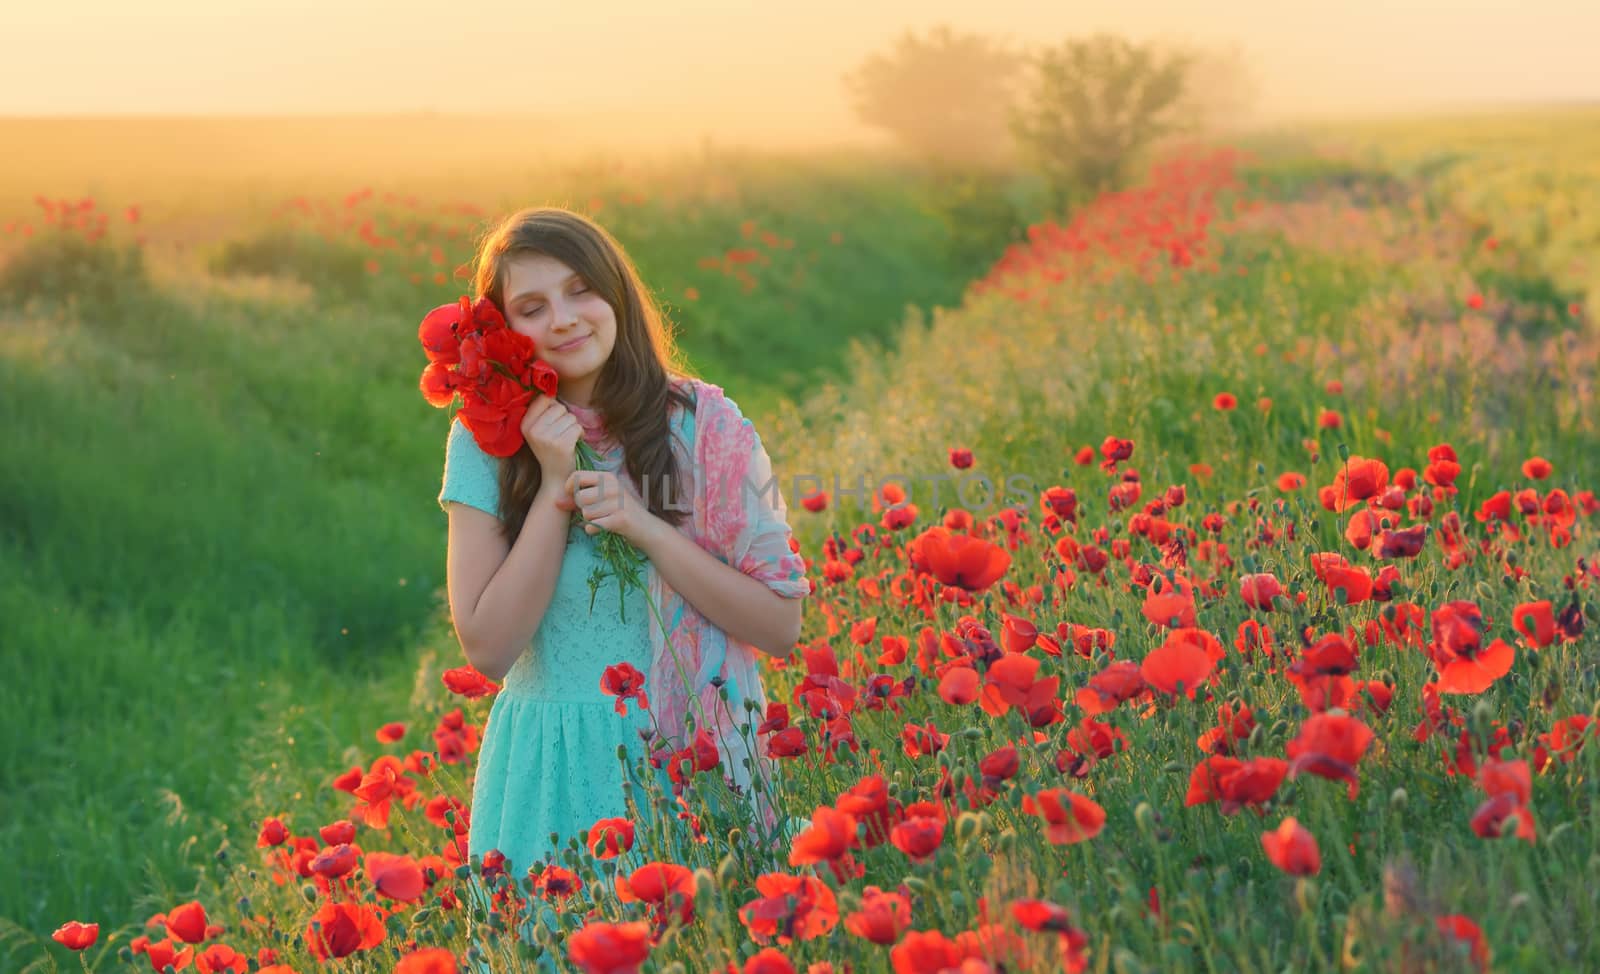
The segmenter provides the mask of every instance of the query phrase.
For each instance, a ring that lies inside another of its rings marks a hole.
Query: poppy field
[[[673,788],[638,767],[633,814],[568,837],[559,861],[525,864],[465,856],[472,760],[495,685],[463,664],[440,590],[404,687],[324,766],[261,739],[226,840],[197,888],[137,917],[63,917],[49,961],[72,948],[92,970],[368,971],[825,972],[1592,970],[1600,965],[1600,838],[1594,826],[1600,767],[1600,498],[1600,334],[1581,267],[1543,238],[1501,231],[1493,205],[1346,152],[1263,146],[1190,148],[1154,161],[1139,184],[1056,220],[1040,220],[968,285],[956,306],[910,316],[890,346],[853,345],[843,365],[757,415],[812,583],[802,644],[767,671],[767,705],[748,744],[778,759],[773,799],[789,820],[774,836],[730,812],[716,748],[660,756]],[[645,706],[652,687],[617,680],[618,706]],[[493,910],[477,911],[466,887],[487,885]]]

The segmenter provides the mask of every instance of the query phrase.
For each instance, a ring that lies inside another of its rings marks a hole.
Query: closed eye
[[[544,305],[540,304],[526,308],[521,311],[522,316],[526,317],[530,317],[542,310]],[[590,290],[586,285],[581,284],[572,291],[573,294],[579,294],[586,293]]]

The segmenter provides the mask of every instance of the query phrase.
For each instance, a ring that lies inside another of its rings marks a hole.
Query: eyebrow
[[[514,303],[530,296],[540,295],[542,292],[536,289],[525,291],[507,299],[507,303]],[[564,286],[571,281],[580,277],[581,275],[574,271],[561,281],[558,286]]]

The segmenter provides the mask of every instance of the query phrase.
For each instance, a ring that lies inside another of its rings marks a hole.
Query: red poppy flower
[[[1516,836],[1532,843],[1536,838],[1536,828],[1531,812],[1527,807],[1531,797],[1531,775],[1528,763],[1522,760],[1503,761],[1490,757],[1479,767],[1477,779],[1489,799],[1474,813],[1470,826],[1479,837],[1496,838],[1503,834],[1504,822],[1511,817],[1517,820]]]
[[[979,538],[953,532],[942,526],[933,526],[911,540],[908,552],[910,564],[915,571],[931,574],[944,585],[958,587],[970,592],[982,591],[999,580],[1010,566],[1011,558],[1006,549]]]
[[[1374,553],[1381,558],[1412,558],[1420,553],[1425,543],[1429,524],[1423,523],[1404,529],[1382,531],[1378,536]]]
[[[1261,573],[1242,576],[1240,584],[1240,595],[1245,604],[1254,609],[1262,611],[1274,611],[1273,599],[1283,594],[1282,586],[1272,573]]]
[[[1148,654],[1140,666],[1140,674],[1146,684],[1165,693],[1175,695],[1181,691],[1192,700],[1198,687],[1210,678],[1216,663],[1223,655],[1223,649],[1215,636],[1203,630],[1185,627],[1172,630],[1162,645]]]
[[[1046,823],[1046,838],[1053,844],[1072,844],[1096,837],[1103,827],[1107,815],[1102,807],[1087,797],[1064,788],[1054,788],[1023,797],[1022,810],[1026,813],[1039,815]]]
[[[1288,761],[1264,756],[1247,761],[1225,756],[1211,756],[1199,763],[1191,774],[1184,805],[1189,806],[1218,801],[1224,815],[1232,815],[1247,805],[1256,806],[1270,799],[1275,793],[1289,769]]]
[[[1291,875],[1300,876],[1316,875],[1320,870],[1321,864],[1320,852],[1314,836],[1291,816],[1284,819],[1277,828],[1263,833],[1261,840],[1267,856],[1274,866]]]
[[[635,825],[626,817],[609,817],[597,820],[587,833],[588,847],[592,855],[599,859],[612,859],[632,849],[635,838]]]
[[[1150,691],[1141,673],[1140,665],[1130,660],[1124,660],[1109,664],[1100,672],[1089,678],[1087,686],[1079,690],[1074,698],[1077,705],[1091,716],[1107,712],[1115,708],[1120,703]]]
[[[848,790],[839,796],[835,804],[838,809],[851,815],[866,826],[864,840],[867,847],[874,847],[887,840],[892,821],[899,815],[900,803],[890,801],[886,783],[881,775],[869,775],[862,778]]]
[[[1015,745],[1007,744],[993,751],[980,760],[979,768],[986,784],[992,787],[1015,776],[1019,770],[1019,756]]]
[[[371,851],[362,856],[365,874],[377,891],[386,897],[406,902],[417,901],[428,887],[420,864],[410,856]]]
[[[941,974],[946,971],[959,969],[967,958],[967,953],[958,943],[947,938],[937,930],[923,931],[909,931],[902,940],[890,950],[890,959],[895,974]]]
[[[665,925],[673,911],[681,923],[688,925],[694,918],[695,883],[691,870],[681,865],[657,861],[640,867],[626,877],[619,874],[614,880],[619,900],[623,902],[644,902],[653,905],[653,916],[658,924]]]
[[[581,878],[574,871],[549,863],[546,867],[533,877],[532,890],[535,895],[554,900],[564,900],[580,891],[583,885]]]
[[[891,843],[913,862],[922,862],[933,856],[941,846],[946,824],[943,819],[929,816],[908,816],[891,829]]]
[[[445,671],[442,675],[442,681],[450,692],[472,700],[498,690],[498,686],[470,665],[463,666]]]
[[[1373,732],[1359,719],[1346,715],[1320,713],[1312,716],[1303,723],[1296,738],[1286,746],[1286,752],[1291,761],[1290,773],[1295,774],[1305,771],[1332,780],[1348,781],[1350,798],[1355,799],[1359,788],[1356,766],[1374,738]]]
[[[1039,633],[1032,621],[1008,613],[1003,613],[1002,632],[1002,644],[1008,653],[1022,653],[1035,646]]]
[[[941,699],[950,704],[958,706],[969,704],[978,699],[980,691],[980,676],[970,665],[956,665],[946,670],[938,686],[938,692]]]
[[[745,961],[741,974],[796,974],[796,970],[792,962],[776,948],[766,947]]]
[[[779,944],[811,939],[828,933],[839,921],[837,900],[832,889],[814,875],[796,876],[779,873],[766,873],[755,881],[759,897],[747,903],[738,910],[740,920],[760,944],[775,938]]]
[[[794,758],[809,752],[809,747],[802,729],[798,727],[788,727],[770,736],[766,743],[767,754],[772,757],[783,758]]]
[[[310,870],[317,874],[331,879],[346,875],[353,871],[359,863],[360,853],[353,845],[341,844],[323,850],[310,862]]]
[[[1040,506],[1043,513],[1053,515],[1061,521],[1076,523],[1078,499],[1074,489],[1053,484],[1040,494]]]
[[[1513,627],[1535,647],[1545,647],[1554,641],[1556,629],[1552,603],[1548,600],[1518,604],[1512,612]]]
[[[649,710],[648,699],[644,689],[645,675],[630,663],[623,662],[618,664],[605,666],[600,684],[601,693],[618,697],[613,709],[617,714],[626,716],[627,712],[626,701],[630,699],[636,700],[641,710]]]
[[[52,934],[52,939],[73,951],[81,951],[93,945],[97,940],[99,928],[97,923],[86,924],[76,920],[63,923]]]
[[[592,922],[570,936],[567,941],[568,958],[582,969],[585,974],[637,974],[650,953],[651,937],[649,925],[644,922],[618,923]]]
[[[1495,639],[1486,647],[1482,645],[1484,625],[1481,612],[1473,602],[1458,600],[1443,604],[1431,614],[1433,640],[1427,648],[1440,675],[1438,687],[1440,692],[1465,694],[1480,693],[1508,672],[1514,660],[1514,648],[1503,640]]]
[[[168,911],[165,916],[165,927],[169,935],[185,943],[196,944],[205,941],[208,924],[205,908],[197,901],[191,901]]]
[[[282,845],[290,836],[288,830],[282,821],[277,818],[269,818],[263,821],[262,826],[258,834],[257,847],[270,847]]]
[[[1464,944],[1468,947],[1472,961],[1482,970],[1487,970],[1491,957],[1488,945],[1478,925],[1464,915],[1445,915],[1436,918],[1436,927],[1442,933]]]
[[[936,754],[944,748],[949,740],[949,735],[940,733],[931,721],[925,727],[907,723],[902,729],[901,736],[905,753],[912,758]]]
[[[911,923],[911,904],[909,894],[903,890],[885,891],[869,884],[863,891],[860,910],[844,917],[844,926],[851,933],[868,941],[882,945],[894,944]]]
[[[1254,619],[1248,619],[1241,622],[1236,632],[1234,647],[1242,656],[1249,660],[1258,649],[1269,656],[1274,655],[1275,643],[1271,628]]]
[[[1337,511],[1342,512],[1363,501],[1379,495],[1389,481],[1389,470],[1384,461],[1352,455],[1336,473],[1332,485]]]
[[[1145,617],[1157,625],[1165,627],[1194,627],[1196,622],[1193,586],[1189,579],[1181,574],[1177,574],[1170,580],[1164,575],[1157,575],[1151,579],[1142,608]]]
[[[374,907],[356,903],[325,901],[308,922],[304,936],[307,944],[319,961],[349,956],[358,950],[370,950],[383,942],[386,932],[382,913]]]
[[[812,815],[810,825],[795,837],[791,845],[789,865],[797,865],[836,860],[848,854],[849,850],[857,846],[857,824],[854,816],[828,806],[819,806]]]

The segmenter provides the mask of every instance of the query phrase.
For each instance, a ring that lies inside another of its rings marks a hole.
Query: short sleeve
[[[478,445],[470,432],[459,419],[454,419],[447,439],[442,488],[437,501],[442,509],[448,512],[447,502],[456,501],[499,517],[498,460],[485,452]]]

